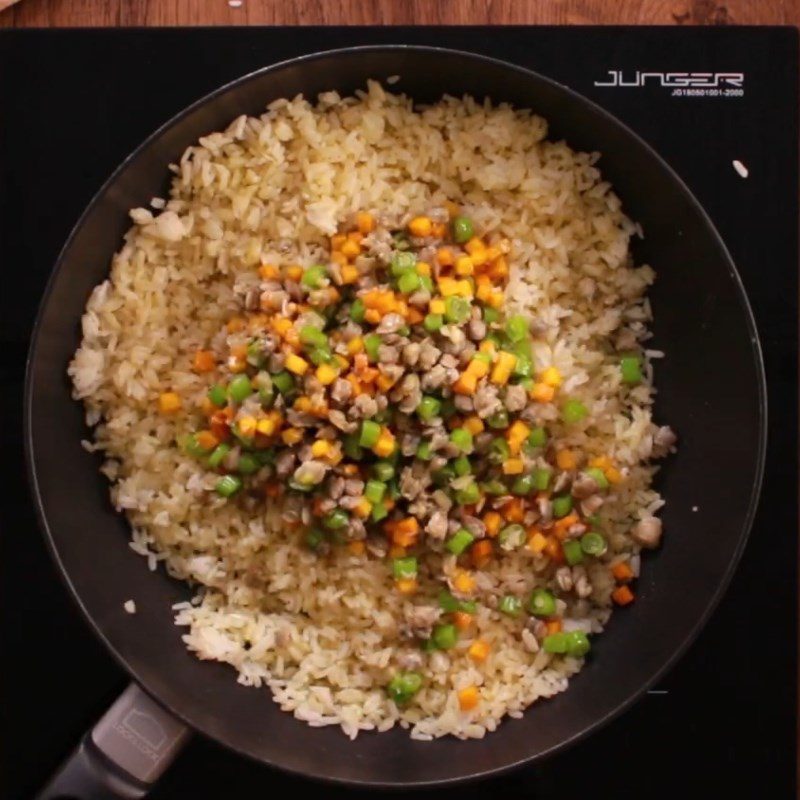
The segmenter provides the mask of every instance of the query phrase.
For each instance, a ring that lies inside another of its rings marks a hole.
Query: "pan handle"
[[[75,749],[44,789],[36,796],[36,800],[114,800],[145,797],[151,788],[177,756],[189,738],[189,729],[155,702],[136,685],[131,684]]]

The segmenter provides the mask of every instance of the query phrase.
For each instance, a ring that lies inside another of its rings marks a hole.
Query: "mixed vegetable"
[[[396,226],[363,211],[330,240],[330,250],[322,261],[308,266],[263,264],[254,280],[238,286],[243,312],[227,322],[224,353],[201,349],[194,357],[194,371],[215,378],[202,404],[203,424],[178,444],[219,476],[214,489],[221,498],[283,497],[283,518],[317,554],[342,546],[354,556],[386,559],[397,592],[410,597],[421,589],[421,566],[429,553],[439,554],[443,589],[436,606],[417,605],[409,615],[408,629],[428,653],[453,648],[473,623],[480,592],[479,572],[508,553],[522,551],[552,567],[553,591],[541,588],[527,598],[510,594],[494,600],[498,612],[523,624],[547,653],[582,657],[590,647],[585,631],[562,630],[560,592],[586,597],[593,591],[583,570],[583,581],[557,581],[556,574],[605,557],[609,547],[596,514],[608,494],[626,475],[609,457],[552,447],[543,408],[556,405],[560,426],[591,426],[591,408],[562,390],[562,376],[556,366],[536,364],[532,346],[536,329],[525,316],[503,312],[510,242],[479,235],[472,220],[454,207],[433,209]],[[415,668],[397,672],[387,687],[390,697],[400,705],[409,702],[424,684]],[[641,354],[627,351],[616,355],[622,383],[634,386],[643,380]],[[621,606],[633,601],[631,567],[623,560],[613,567],[619,584],[612,597]],[[648,547],[658,544],[661,523],[651,516],[634,527],[633,535]],[[161,413],[176,414],[183,404],[178,394],[169,391],[158,398]],[[490,657],[490,643],[475,637],[467,653],[477,663]],[[476,686],[459,691],[460,707],[467,710],[479,702]]]

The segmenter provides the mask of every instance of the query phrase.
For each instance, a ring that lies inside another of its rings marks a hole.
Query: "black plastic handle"
[[[36,796],[36,800],[129,800],[145,797],[153,785],[173,761],[188,740],[189,729],[160,706],[134,684],[131,684],[64,763],[44,789]]]

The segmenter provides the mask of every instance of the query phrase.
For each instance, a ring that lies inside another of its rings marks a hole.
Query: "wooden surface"
[[[689,24],[800,24],[800,0],[21,0],[0,13],[0,27],[131,26],[294,24]]]

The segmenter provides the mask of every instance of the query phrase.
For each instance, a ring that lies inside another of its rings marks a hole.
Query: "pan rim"
[[[160,125],[124,158],[93,196],[71,230],[55,261],[40,301],[32,330],[25,368],[23,434],[28,482],[33,497],[38,523],[61,579],[91,629],[119,665],[148,695],[192,730],[200,732],[231,752],[290,774],[337,785],[389,789],[444,787],[500,775],[543,760],[574,745],[611,722],[642,697],[644,693],[674,667],[708,622],[728,588],[749,539],[761,495],[766,459],[768,420],[768,399],[763,352],[753,311],[743,282],[725,242],[705,209],[681,177],[651,145],[623,121],[586,96],[542,73],[502,59],[462,49],[399,43],[395,44],[363,45],[322,50],[283,60],[241,75],[197,99]],[[86,221],[133,160],[167,131],[192,113],[233,89],[266,74],[294,65],[303,65],[323,58],[385,52],[422,52],[468,59],[534,78],[559,90],[573,103],[579,103],[604,118],[640,147],[665,171],[703,223],[726,264],[745,317],[758,383],[758,448],[755,460],[755,473],[747,509],[735,548],[723,576],[701,614],[666,661],[641,686],[605,714],[571,736],[548,748],[499,766],[438,779],[391,781],[334,776],[300,769],[261,756],[218,738],[150,689],[113,644],[85,605],[64,565],[49,525],[40,490],[34,456],[34,434],[31,410],[33,399],[33,367],[38,352],[43,318],[67,254]]]

